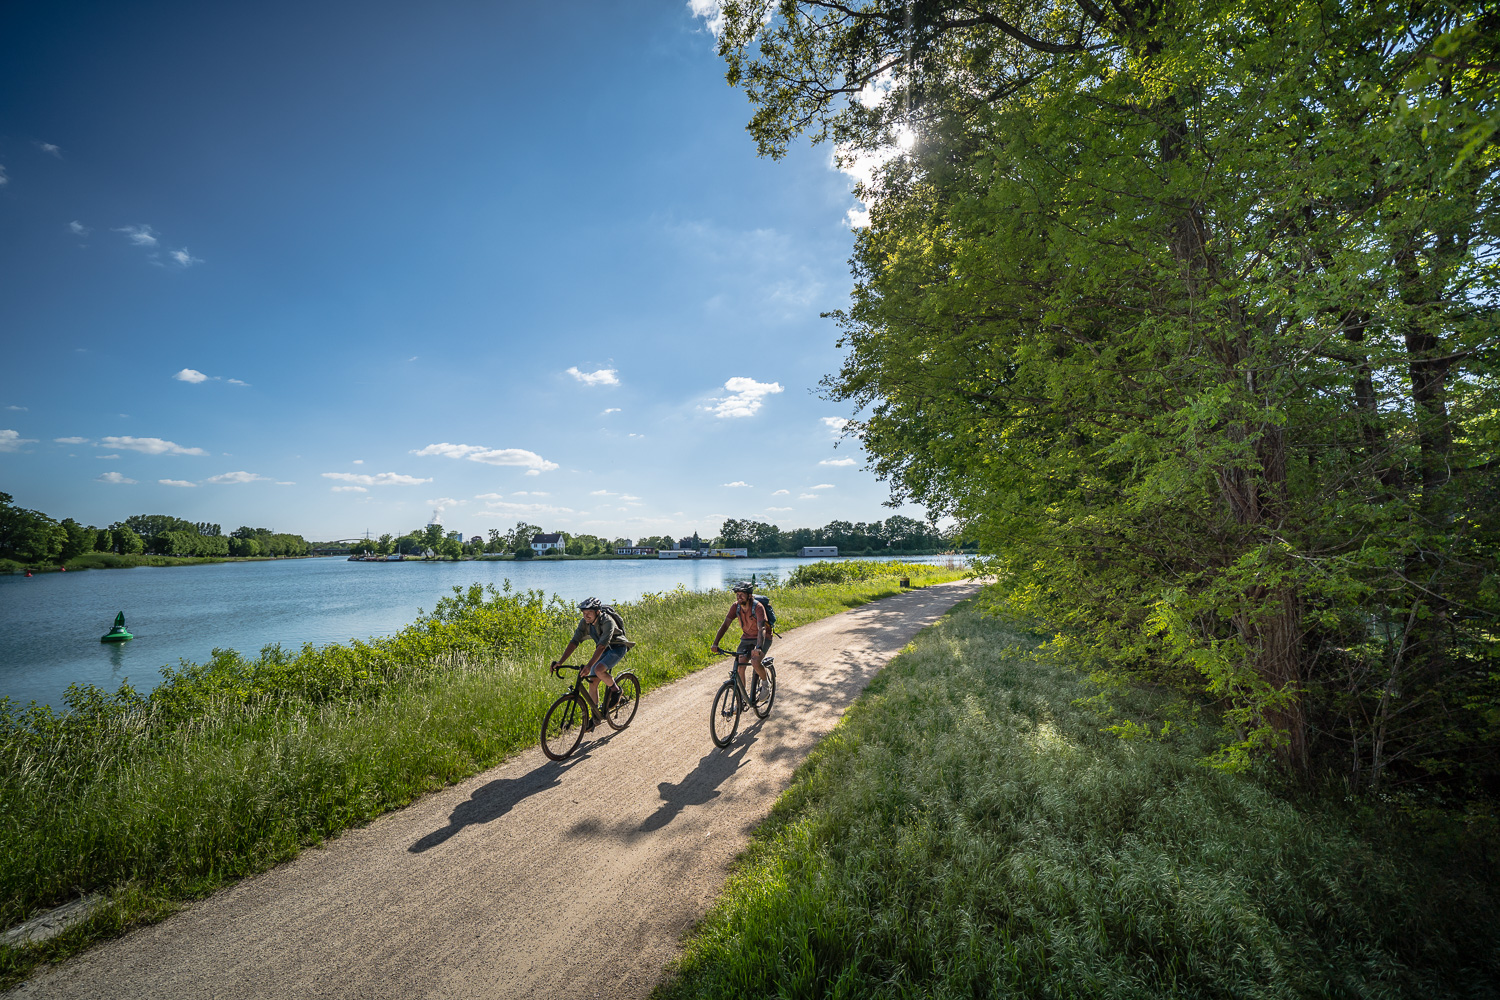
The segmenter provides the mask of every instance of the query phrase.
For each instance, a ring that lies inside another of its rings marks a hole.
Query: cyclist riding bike
[[[753,586],[747,582],[740,582],[731,586],[737,600],[729,609],[712,645],[713,652],[723,654],[719,642],[737,617],[742,631],[742,637],[735,654],[741,685],[747,689],[745,670],[747,659],[752,665],[757,675],[763,682],[767,682],[767,675],[761,664],[765,653],[769,650],[772,640],[768,617],[764,608],[753,596]]]
[[[614,707],[621,697],[621,692],[610,671],[635,644],[626,637],[623,629],[611,614],[605,612],[603,603],[591,596],[578,604],[582,617],[571,640],[558,660],[552,661],[549,668],[555,676],[559,668],[585,639],[592,639],[596,645],[593,655],[582,670],[582,676],[589,679],[589,698],[596,711],[585,726],[585,732],[593,731],[596,724],[595,719],[599,713]],[[606,705],[600,710],[598,692],[601,676],[608,686]]]

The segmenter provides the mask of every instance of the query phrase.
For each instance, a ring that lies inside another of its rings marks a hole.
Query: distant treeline
[[[302,536],[243,526],[225,536],[219,524],[192,522],[165,514],[137,514],[103,528],[82,524],[69,517],[59,521],[41,512],[16,506],[11,495],[0,492],[0,558],[28,564],[62,564],[73,558],[95,552],[135,555],[146,554],[184,557],[273,556],[307,555],[308,543]]]

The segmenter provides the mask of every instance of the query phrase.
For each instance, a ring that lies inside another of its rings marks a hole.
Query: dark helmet
[[[738,593],[753,593],[753,586],[750,582],[740,581],[731,586],[731,591]]]
[[[578,608],[580,611],[587,610],[598,610],[603,608],[602,602],[598,599],[594,597],[589,597],[579,603]]]

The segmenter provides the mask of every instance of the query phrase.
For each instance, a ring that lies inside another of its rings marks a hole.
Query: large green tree
[[[778,157],[797,134],[834,139],[843,158],[895,155],[864,191],[872,221],[856,240],[854,302],[838,317],[848,358],[826,389],[867,414],[854,428],[896,497],[954,516],[994,554],[1005,602],[1054,628],[1059,643],[1122,674],[1143,675],[1218,699],[1233,730],[1220,761],[1235,767],[1266,748],[1299,770],[1326,748],[1360,785],[1376,785],[1393,767],[1444,770],[1473,757],[1495,733],[1472,707],[1493,699],[1496,523],[1497,157],[1493,139],[1500,28],[1494,9],[1475,3],[1058,2],[851,2],[724,3],[721,52],[756,107],[750,129],[763,152]]]

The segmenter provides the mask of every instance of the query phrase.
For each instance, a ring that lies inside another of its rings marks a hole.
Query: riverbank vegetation
[[[65,711],[0,701],[0,927],[9,927],[49,907],[95,892],[107,900],[86,923],[47,944],[24,949],[0,948],[0,985],[87,943],[296,854],[298,850],[493,764],[536,741],[541,714],[565,683],[549,677],[543,665],[563,650],[577,612],[542,593],[487,589],[475,585],[455,591],[396,636],[319,647],[267,648],[254,655],[218,650],[209,662],[174,667],[150,694],[71,687]],[[730,595],[678,590],[618,606],[637,645],[626,661],[648,691],[717,660],[708,648]],[[770,589],[782,631],[900,591],[901,575],[918,586],[964,576],[960,568],[891,563],[886,575],[856,582]]]
[[[1155,720],[1155,734],[1122,741],[1102,730],[1090,683],[1052,657],[1036,656],[1037,639],[962,606],[887,666],[793,778],[710,913],[689,940],[675,977],[658,990],[658,1000],[760,996],[811,998],[1022,996],[1040,998],[1492,997],[1500,980],[1500,844],[1493,821],[1462,824],[1440,814],[1402,812],[1364,799],[1307,794],[1263,768],[1234,775],[1199,763],[1216,748],[1216,726],[1206,715],[1184,722],[1165,691],[1123,690],[1116,704],[1138,718]]]
[[[184,565],[190,562],[221,561],[228,557],[274,557],[307,555],[310,547],[302,536],[243,526],[225,536],[217,523],[191,522],[166,514],[134,515],[104,528],[83,525],[68,517],[59,522],[41,512],[18,507],[10,494],[0,493],[0,573],[23,572],[27,570],[109,568],[145,565]]]
[[[881,164],[861,191],[870,219],[856,239],[851,307],[836,315],[847,357],[825,390],[866,417],[846,425],[898,499],[956,518],[992,558],[999,605],[1040,625],[1109,692],[1142,680],[1178,693],[1184,713],[1208,703],[1225,723],[1213,763],[1241,770],[1268,758],[1311,787],[1333,774],[1350,792],[1377,795],[1420,787],[1437,802],[1493,802],[1500,793],[1500,33],[1493,9],[1477,3],[1258,4],[1220,0],[1190,8],[1067,0],[1057,5],[794,1],[776,6],[726,1],[717,29],[729,77],[755,104],[750,130],[763,153],[778,157],[800,133],[834,141],[846,163]],[[1114,725],[1125,736],[1148,724],[1120,710]]]

